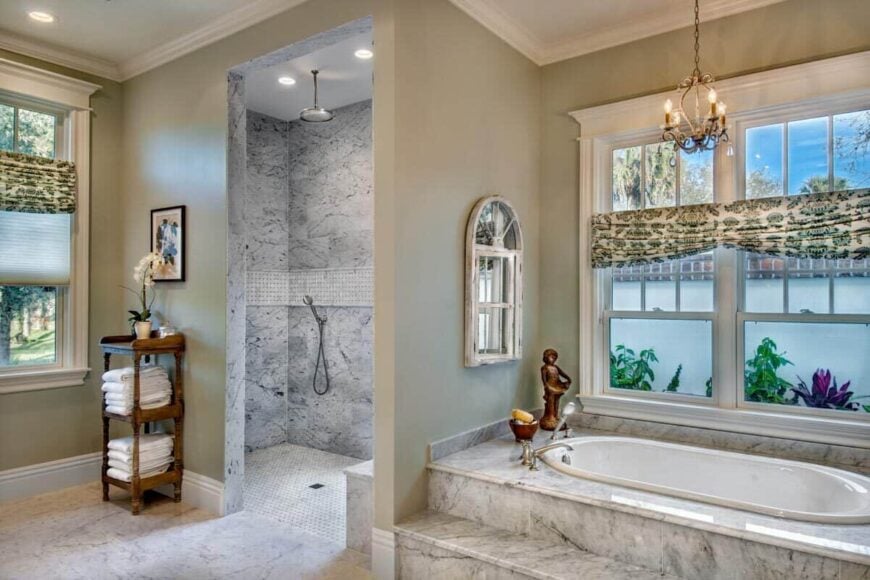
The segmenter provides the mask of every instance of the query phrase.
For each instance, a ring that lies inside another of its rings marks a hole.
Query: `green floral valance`
[[[592,217],[592,264],[594,268],[618,267],[666,261],[711,250],[719,245],[779,256],[840,259],[870,259],[870,189],[857,190],[684,206],[598,214]]]
[[[74,163],[16,153],[0,151],[0,210],[33,213],[73,213],[76,209],[76,172]]]

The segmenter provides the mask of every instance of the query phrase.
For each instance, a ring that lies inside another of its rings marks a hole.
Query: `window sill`
[[[581,396],[585,412],[614,417],[647,421],[796,440],[861,448],[870,448],[870,422],[814,417],[740,409],[727,409],[654,400],[599,395],[595,396]]]
[[[90,370],[89,368],[65,368],[61,369],[16,371],[0,373],[0,394],[4,394],[60,388],[84,385],[85,377]]]

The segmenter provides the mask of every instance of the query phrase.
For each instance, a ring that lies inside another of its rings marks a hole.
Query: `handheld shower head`
[[[313,298],[309,295],[304,295],[303,298],[303,303],[309,306],[313,305]]]
[[[303,303],[309,307],[314,317],[320,325],[326,323],[327,319],[326,317],[320,317],[314,305],[314,301],[312,296],[308,295],[303,295]]]

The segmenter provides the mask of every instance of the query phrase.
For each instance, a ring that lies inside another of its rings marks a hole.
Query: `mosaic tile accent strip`
[[[335,269],[322,269],[256,272],[247,272],[247,304],[261,306],[302,305],[303,295],[311,295],[317,305],[330,306],[373,306],[373,270],[369,268],[337,268]]]

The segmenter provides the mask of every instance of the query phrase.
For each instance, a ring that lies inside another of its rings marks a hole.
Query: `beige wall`
[[[539,247],[540,69],[446,0],[409,0],[395,3],[395,164],[394,199],[391,209],[395,279],[394,321],[395,343],[395,515],[399,519],[426,506],[425,460],[427,443],[507,416],[513,406],[530,407],[538,404],[537,362]],[[515,205],[523,226],[525,247],[524,361],[470,369],[463,368],[464,288],[464,241],[467,218],[477,198],[494,193],[505,195]],[[376,248],[376,268],[379,284],[384,255]],[[376,312],[376,336],[381,330],[382,312]],[[376,220],[384,215],[385,207],[377,206]],[[390,227],[377,220],[375,229]]]
[[[669,90],[692,69],[692,30],[687,28],[543,67],[543,92],[544,98],[541,221],[541,290],[541,327],[543,341],[563,353],[564,368],[571,375],[577,375],[578,331],[578,283],[582,275],[578,270],[578,235],[588,235],[586,227],[578,223],[578,171],[576,139],[579,127],[566,113],[588,106]],[[870,3],[865,0],[790,0],[763,8],[703,24],[701,28],[701,68],[722,78],[853,52],[870,49]],[[721,98],[727,103],[727,93]]]
[[[118,83],[0,50],[0,58],[13,60],[98,84],[104,87],[92,96],[91,194],[90,303],[89,330],[90,338],[89,365],[96,370],[102,369],[102,358],[97,344],[99,336],[117,333],[125,328],[125,307],[119,287],[120,255],[124,242],[119,222],[122,198],[119,194],[122,102],[122,88]],[[91,373],[84,386],[4,395],[0,396],[0,470],[69,457],[99,450],[101,433],[99,379],[98,373]]]

